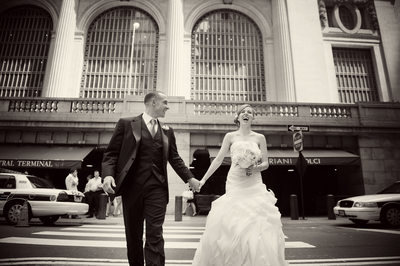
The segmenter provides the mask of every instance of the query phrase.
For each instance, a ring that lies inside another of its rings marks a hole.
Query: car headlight
[[[378,207],[377,203],[375,202],[355,202],[354,207]]]
[[[57,198],[56,195],[51,195],[50,197],[50,201],[56,201]]]

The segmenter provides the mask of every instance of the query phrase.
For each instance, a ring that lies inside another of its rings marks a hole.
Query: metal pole
[[[333,209],[335,205],[335,200],[333,195],[332,194],[328,194],[327,197],[327,209],[328,219],[336,220],[336,216],[333,210]]]
[[[298,202],[297,196],[296,194],[292,194],[291,196],[290,194],[290,206],[291,220],[297,220],[299,219]]]
[[[135,33],[136,29],[140,27],[140,24],[138,22],[134,22],[133,24],[133,28],[132,41],[131,46],[130,63],[129,69],[128,84],[128,95],[130,95],[131,89],[131,83],[132,69],[133,61],[134,49]]]
[[[175,196],[175,221],[182,221],[182,203],[183,201],[182,196]]]
[[[304,212],[305,214],[304,205],[304,197],[303,180],[303,176],[304,172],[302,171],[301,170],[300,177],[300,184],[301,200],[302,216],[303,220],[305,220],[305,216]],[[298,151],[300,152],[298,153],[302,155],[301,151]],[[299,158],[300,160],[300,155]]]

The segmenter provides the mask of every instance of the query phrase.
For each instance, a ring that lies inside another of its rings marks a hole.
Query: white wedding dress
[[[228,174],[226,185],[226,194],[212,202],[212,208],[208,215],[206,225],[205,231],[201,239],[193,261],[193,266],[277,266],[288,265],[284,258],[284,236],[280,219],[281,215],[278,209],[275,205],[276,199],[272,191],[267,190],[265,185],[263,184],[261,174],[257,172],[247,177],[244,169],[233,163]],[[254,142],[248,141],[241,141],[231,144],[231,157],[236,153],[235,147],[243,146],[243,144],[252,146],[252,148],[259,149],[258,145]]]

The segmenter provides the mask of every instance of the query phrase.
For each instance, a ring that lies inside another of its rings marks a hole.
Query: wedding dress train
[[[245,170],[232,162],[227,178],[226,189],[226,194],[212,202],[212,207],[207,218],[206,227],[193,261],[193,266],[279,266],[288,265],[284,258],[284,236],[280,219],[281,216],[278,209],[275,205],[276,199],[272,191],[266,189],[259,172],[247,176]],[[259,149],[256,143],[248,141],[235,142],[231,146],[231,157],[243,146],[251,147],[255,149]]]

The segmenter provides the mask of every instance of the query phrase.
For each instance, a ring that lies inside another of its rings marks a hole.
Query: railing
[[[120,100],[106,100],[78,99],[28,98],[21,99],[10,98],[6,99],[0,99],[3,102],[8,102],[8,112],[38,112],[83,113],[116,113],[121,112],[125,109],[126,101]],[[307,105],[309,108],[309,117],[334,117],[345,118],[352,117],[351,112],[351,105],[333,105],[311,104],[287,103],[251,102],[249,102],[256,111],[258,116],[274,116],[299,117],[299,107]],[[180,99],[177,101],[172,101],[171,104],[183,104],[186,108],[185,113],[189,115],[220,115],[233,116],[241,103],[201,101],[191,101]],[[135,99],[129,99],[128,104],[142,103],[142,97]]]
[[[58,104],[59,100],[49,99],[18,99],[14,100],[10,100],[9,102],[8,109],[9,112],[57,112],[58,110]]]
[[[77,100],[71,102],[71,112],[76,113],[115,113],[117,103],[114,101],[107,101],[89,100],[75,101]]]
[[[249,102],[256,111],[257,115],[266,121],[269,119],[279,122],[281,118],[285,121],[289,120],[303,122],[310,122],[322,123],[327,119],[335,119],[335,121],[343,121],[344,125],[373,125],[378,126],[381,122],[384,126],[388,126],[396,128],[400,127],[400,103],[368,103],[346,104],[294,103],[260,102]],[[143,97],[133,97],[122,100],[101,99],[97,100],[92,99],[42,98],[4,98],[0,99],[0,118],[5,117],[12,118],[11,113],[33,113],[76,114],[98,114],[103,116],[98,117],[99,119],[110,113],[114,117],[120,115],[130,115],[139,113],[143,111]],[[186,100],[180,97],[170,97],[169,102],[170,109],[168,112],[168,117],[172,116],[177,121],[190,121],[194,118],[204,121],[210,117],[215,117],[222,120],[226,117],[233,117],[239,105],[244,103],[226,102],[196,101]]]
[[[352,117],[351,108],[348,106],[332,106],[334,105],[326,106],[320,105],[318,106],[310,106],[310,116],[315,117],[319,117],[340,118],[350,118]]]
[[[190,101],[186,103],[188,104],[192,103],[194,107],[194,115],[225,115],[232,116],[236,113],[237,108],[240,104],[229,102],[222,102],[194,101]],[[274,104],[262,102],[251,102],[252,107],[256,110],[257,115],[266,116],[285,116],[298,117],[298,108],[297,104]]]

